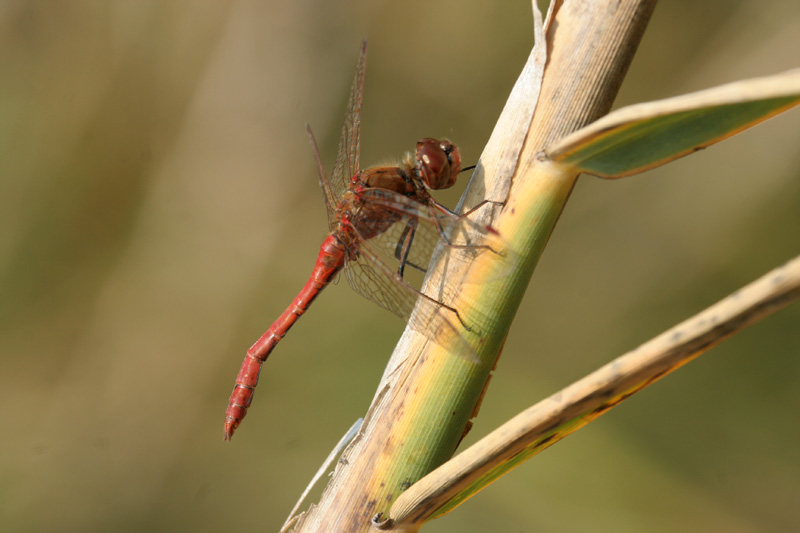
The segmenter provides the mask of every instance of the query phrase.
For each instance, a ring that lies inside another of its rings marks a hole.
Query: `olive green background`
[[[421,136],[448,136],[460,145],[465,162],[475,162],[533,43],[528,2],[404,2],[0,1],[0,494],[0,529],[7,531],[276,531],[328,451],[355,419],[363,415],[403,323],[340,284],[328,288],[265,365],[253,408],[231,444],[222,442],[223,413],[244,351],[285,308],[306,279],[328,226],[303,123],[310,121],[331,167],[360,41],[369,38],[361,159],[366,165],[398,158]],[[655,171],[615,182],[581,177],[525,297],[469,442],[540,399],[733,291],[800,252],[800,114],[795,110],[732,139]],[[513,472],[425,531],[780,531],[799,529],[800,477],[800,306],[793,306],[725,343]],[[797,66],[800,12],[794,0],[679,2],[659,4],[616,106],[666,97]],[[461,188],[438,198],[454,206]]]

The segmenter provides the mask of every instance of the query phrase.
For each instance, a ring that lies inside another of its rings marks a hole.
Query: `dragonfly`
[[[453,340],[468,353],[471,349],[463,338],[461,330],[470,330],[457,310],[422,292],[406,280],[405,267],[424,272],[434,247],[441,239],[447,246],[473,252],[492,248],[475,242],[495,230],[470,221],[467,216],[487,202],[482,202],[463,215],[456,214],[437,202],[428,191],[452,187],[461,169],[461,156],[458,147],[446,139],[423,138],[417,142],[414,154],[408,154],[400,165],[359,168],[361,111],[366,60],[366,40],[361,50],[349,99],[336,160],[330,178],[326,174],[313,133],[307,124],[306,129],[312,147],[327,208],[330,232],[323,242],[313,270],[307,282],[289,306],[247,352],[237,377],[225,415],[224,438],[229,441],[250,407],[262,366],[274,348],[319,294],[343,269],[350,285],[358,293],[404,319],[414,328],[440,344]],[[461,226],[467,226],[473,241],[455,242],[453,236]]]

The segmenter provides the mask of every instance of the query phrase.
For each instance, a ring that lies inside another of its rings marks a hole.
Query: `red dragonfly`
[[[379,166],[359,170],[360,134],[360,116],[366,60],[366,41],[362,47],[350,96],[336,161],[331,178],[326,177],[313,134],[306,126],[316,160],[328,212],[330,233],[322,244],[315,266],[308,281],[292,303],[247,352],[238,375],[225,415],[225,440],[230,440],[250,406],[262,365],[273,349],[317,296],[343,268],[349,283],[355,291],[408,321],[416,330],[425,332],[436,342],[460,337],[457,324],[469,330],[455,309],[445,305],[418,290],[404,279],[404,269],[408,266],[424,272],[434,246],[442,237],[447,245],[464,249],[491,249],[487,246],[451,243],[449,237],[458,224],[468,224],[473,233],[484,234],[493,230],[470,222],[462,215],[455,214],[434,200],[427,190],[450,188],[460,172],[461,158],[458,148],[447,140],[424,138],[417,142],[415,155],[409,154],[400,166]],[[398,264],[396,268],[389,267],[386,258]],[[420,306],[411,318],[415,305]]]

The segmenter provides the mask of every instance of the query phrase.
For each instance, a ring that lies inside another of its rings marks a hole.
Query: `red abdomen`
[[[300,316],[305,312],[316,297],[343,267],[346,250],[335,232],[328,236],[322,244],[315,266],[309,279],[291,304],[260,338],[247,352],[236,380],[225,415],[225,440],[229,440],[245,415],[252,399],[262,365],[278,342],[282,339]]]

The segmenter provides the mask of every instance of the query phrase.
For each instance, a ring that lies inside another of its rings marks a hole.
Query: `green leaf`
[[[619,178],[648,170],[720,141],[788,109],[800,103],[800,70],[793,70],[778,75],[741,81],[678,97],[622,108],[559,141],[545,151],[551,160],[565,163],[580,171],[606,178]]]

